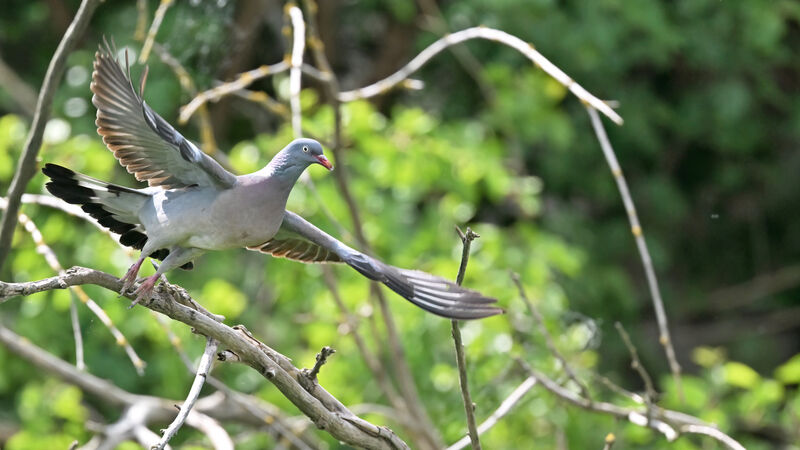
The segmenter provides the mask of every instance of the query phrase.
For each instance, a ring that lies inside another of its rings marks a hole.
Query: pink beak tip
[[[320,164],[324,167],[329,170],[333,170],[333,166],[327,158],[323,155],[320,155],[316,157]]]

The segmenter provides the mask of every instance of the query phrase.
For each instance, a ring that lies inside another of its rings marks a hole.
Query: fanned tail
[[[81,205],[82,209],[96,219],[103,226],[115,233],[120,235],[119,242],[123,245],[141,250],[147,241],[147,235],[138,218],[138,212],[149,198],[148,194],[137,190],[105,182],[76,172],[55,164],[48,163],[41,171],[52,180],[44,186],[50,193],[68,203]],[[168,249],[160,249],[149,256],[162,261],[169,253]],[[192,263],[188,263],[181,267],[188,270],[192,268]]]

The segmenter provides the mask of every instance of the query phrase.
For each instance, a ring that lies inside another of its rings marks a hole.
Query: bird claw
[[[126,292],[129,291],[136,281],[139,270],[141,266],[142,260],[139,260],[131,266],[123,277],[119,281],[123,283],[123,285],[120,291],[120,295],[122,295]]]
[[[129,309],[131,308],[143,300],[150,298],[154,288],[160,277],[156,274],[149,277],[145,278],[136,290],[132,293],[136,296],[134,300],[129,307]]]

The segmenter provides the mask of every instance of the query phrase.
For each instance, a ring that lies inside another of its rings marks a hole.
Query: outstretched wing
[[[494,306],[495,299],[486,297],[475,291],[464,288],[448,280],[420,271],[400,269],[386,264],[347,246],[313,225],[295,213],[286,211],[280,231],[272,240],[249,249],[304,262],[344,262],[369,279],[381,282],[397,293],[422,309],[441,316],[454,319],[477,319],[503,313],[502,309]]]
[[[225,188],[232,186],[237,178],[222,167],[213,159],[184,137],[149,107],[135,91],[129,77],[112,55],[111,47],[107,44],[96,52],[91,87],[93,94],[92,102],[97,109],[96,124],[104,142],[123,166],[140,181],[147,181],[150,186],[160,186],[168,189],[195,186],[214,186]]]

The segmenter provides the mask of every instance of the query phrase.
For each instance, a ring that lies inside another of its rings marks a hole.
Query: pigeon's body
[[[150,294],[161,274],[178,267],[190,269],[195,258],[207,251],[245,247],[249,249],[304,262],[344,262],[370,279],[381,282],[419,307],[445,317],[464,319],[487,317],[503,311],[491,305],[496,301],[443,279],[423,272],[395,268],[350,248],[285,208],[288,197],[298,178],[309,165],[316,164],[332,169],[319,143],[310,139],[296,139],[280,151],[263,170],[244,176],[233,175],[187,140],[151,109],[136,93],[120,65],[112,58],[110,48],[97,52],[92,85],[99,134],[121,164],[139,180],[149,182],[149,188],[133,189],[107,183],[53,164],[47,164],[42,171],[53,180],[45,185],[51,193],[70,203],[79,204],[102,225],[120,235],[120,243],[141,250],[141,256],[122,278],[124,292],[134,284],[141,265],[146,257],[163,260],[155,274],[144,280],[136,290],[137,300]]]
[[[253,246],[270,240],[277,232],[281,225],[289,190],[281,188],[279,180],[273,177],[239,177],[233,187],[221,191],[210,187],[179,190],[160,190],[154,193],[138,212],[139,220],[149,235],[159,236],[159,242],[151,245],[158,248],[173,244],[207,250],[220,250]],[[256,208],[240,208],[241,203],[260,206]]]

